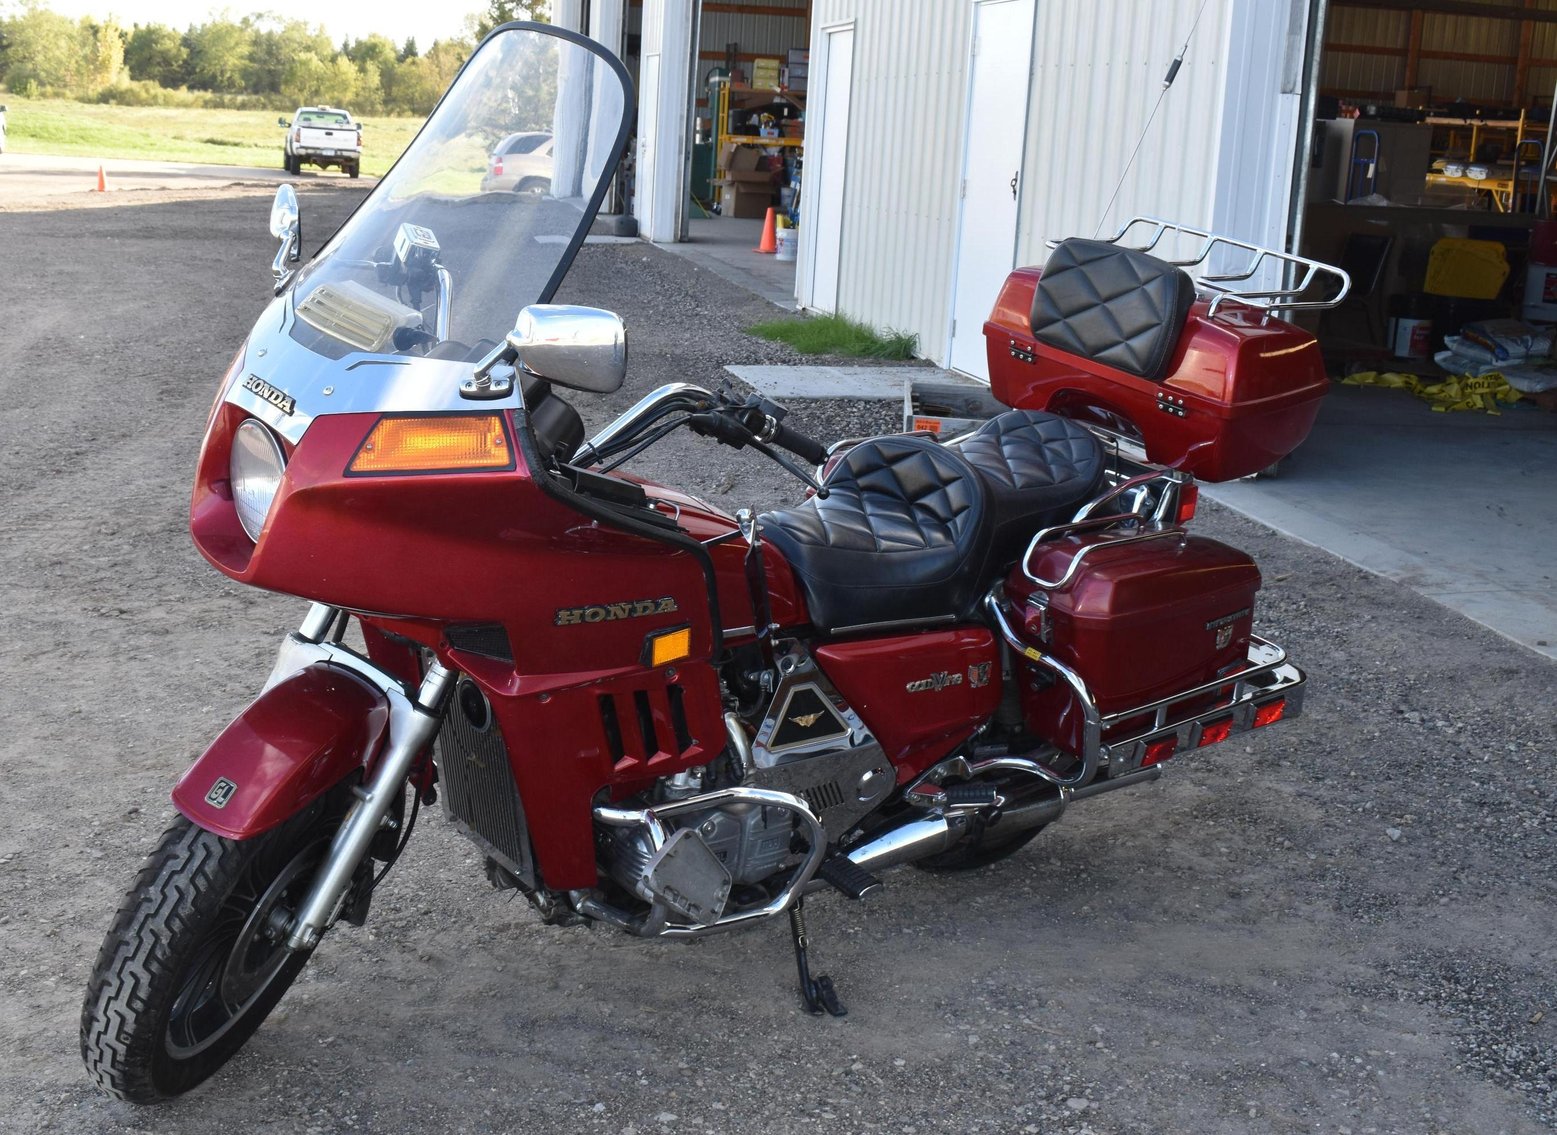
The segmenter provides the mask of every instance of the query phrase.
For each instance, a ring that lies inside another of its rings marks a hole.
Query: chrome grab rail
[[[646,937],[698,937],[722,931],[785,912],[801,896],[826,855],[827,838],[822,825],[805,801],[796,795],[767,789],[733,787],[639,810],[599,806],[593,810],[596,821],[616,827],[644,826],[656,853],[670,836],[662,821],[689,812],[698,812],[740,802],[782,808],[795,814],[803,828],[802,836],[808,841],[808,851],[781,892],[762,907],[723,916],[709,926],[694,926],[672,922],[658,904],[647,917],[636,919],[594,897],[575,895],[575,906],[579,912]]]
[[[1267,311],[1323,310],[1336,307],[1345,299],[1351,288],[1351,277],[1342,269],[1299,255],[1267,248],[1248,242],[1148,216],[1139,215],[1126,220],[1117,233],[1104,241],[1142,252],[1150,252],[1170,233],[1202,241],[1198,253],[1186,259],[1165,260],[1172,265],[1188,269],[1204,263],[1215,253],[1236,250],[1254,255],[1243,271],[1201,275],[1196,282],[1214,294],[1208,315],[1214,317],[1223,302],[1235,301]],[[1280,266],[1285,274],[1298,273],[1296,285],[1272,290],[1242,290],[1229,286],[1252,280],[1263,268],[1272,264]],[[1323,299],[1301,299],[1320,276],[1328,276],[1341,284],[1335,296]],[[1145,244],[1130,243],[1124,239],[1138,225],[1152,229]]]
[[[1136,514],[1121,514],[1116,516],[1077,521],[1040,530],[1030,542],[1022,557],[1022,570],[1025,577],[1037,587],[1044,590],[1056,590],[1066,586],[1074,579],[1086,557],[1091,553],[1100,549],[1121,547],[1167,537],[1186,538],[1187,534],[1184,529],[1176,527],[1161,528],[1082,547],[1072,559],[1063,574],[1056,580],[1045,580],[1035,575],[1029,565],[1030,558],[1041,543],[1062,533],[1097,528],[1105,528],[1131,518],[1140,519]]]

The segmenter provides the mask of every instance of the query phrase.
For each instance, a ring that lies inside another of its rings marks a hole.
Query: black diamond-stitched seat
[[[983,581],[989,534],[987,492],[979,476],[958,454],[922,437],[882,437],[860,443],[849,451],[827,480],[828,498],[814,498],[797,507],[761,515],[762,537],[787,560],[804,590],[813,623],[824,630],[881,622],[917,620],[964,614],[973,606]]]
[[[1096,494],[1104,473],[1103,448],[1091,431],[1071,420],[1048,412],[1011,410],[994,417],[957,445],[963,457],[978,471],[989,493],[993,533],[993,563],[1002,564],[1014,561],[1038,528],[1068,520],[1085,500]]]
[[[1152,381],[1160,381],[1165,375],[1195,297],[1194,283],[1184,270],[1144,253],[1105,242],[1074,238],[1061,241],[1048,258],[1036,288],[1030,322],[1035,337],[1042,343]]]

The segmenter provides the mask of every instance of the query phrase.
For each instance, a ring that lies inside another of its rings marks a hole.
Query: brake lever
[[[781,466],[813,490],[819,499],[827,499],[830,491],[787,457],[768,445],[754,438],[746,444],[763,454]]]

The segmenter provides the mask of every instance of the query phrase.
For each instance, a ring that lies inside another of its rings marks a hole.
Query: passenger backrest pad
[[[1038,342],[1066,352],[1087,357],[1114,368],[1153,381],[1162,381],[1195,297],[1194,283],[1186,272],[1155,257],[1105,242],[1072,237],[1059,243],[1045,265],[1035,293],[1030,325]]]

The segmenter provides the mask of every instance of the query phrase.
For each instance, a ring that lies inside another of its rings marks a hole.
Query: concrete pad
[[[779,399],[847,399],[903,401],[905,384],[912,379],[972,383],[970,379],[931,367],[920,366],[726,366],[726,370],[763,394]]]
[[[1401,583],[1550,658],[1557,659],[1557,416],[1522,407],[1509,408],[1499,417],[1472,413],[1437,414],[1406,392],[1338,385],[1326,399],[1310,439],[1282,465],[1279,477],[1201,486],[1206,495],[1290,536],[1325,549],[1361,567]]]
[[[754,251],[760,240],[763,221],[756,219],[709,217],[689,220],[689,241],[656,245],[661,249],[691,262],[698,267],[766,299],[777,306],[789,310],[796,310],[795,287],[796,261],[779,261],[775,254],[761,254]]]

